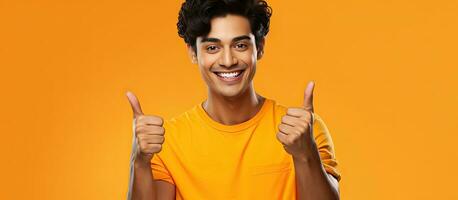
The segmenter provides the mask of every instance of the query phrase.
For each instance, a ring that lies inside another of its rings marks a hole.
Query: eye
[[[216,50],[220,49],[215,45],[210,45],[206,47],[207,52],[210,53],[214,53],[218,51]]]
[[[240,50],[244,50],[249,46],[243,43],[239,43],[235,45],[236,48]]]

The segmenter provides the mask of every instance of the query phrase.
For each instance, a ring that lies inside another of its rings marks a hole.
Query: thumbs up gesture
[[[316,144],[315,144],[312,131],[313,131],[313,124],[314,120],[313,113],[313,98],[314,82],[310,82],[305,90],[303,107],[288,108],[286,115],[283,116],[281,122],[278,127],[277,138],[282,144],[287,153],[291,154],[294,157],[308,157],[308,155],[312,155],[312,151],[316,151]]]
[[[154,154],[161,151],[164,140],[164,136],[165,130],[163,127],[163,120],[161,117],[152,115],[144,115],[141,108],[140,104],[136,96],[131,92],[127,92],[126,95],[129,101],[133,111],[133,116],[135,120],[135,132],[137,140],[137,149],[136,162],[139,161],[144,164],[149,164]]]

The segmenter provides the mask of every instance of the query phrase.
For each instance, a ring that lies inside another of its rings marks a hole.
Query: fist
[[[151,160],[154,154],[160,152],[162,148],[162,145],[164,141],[164,135],[165,131],[163,127],[163,121],[161,117],[155,116],[150,115],[150,116],[141,115],[136,118],[135,132],[137,139],[137,158],[139,158],[144,162],[149,163]]]
[[[135,120],[135,133],[137,140],[137,154],[135,160],[143,163],[144,164],[149,164],[155,153],[161,152],[163,142],[165,140],[164,136],[165,130],[163,127],[163,120],[161,117],[153,115],[144,115],[141,108],[140,104],[136,96],[132,92],[127,92],[127,97],[131,105],[133,112],[133,116]]]
[[[294,157],[305,157],[317,150],[312,131],[313,131],[313,95],[314,83],[312,82],[308,84],[308,85],[305,91],[304,98],[304,103],[303,107],[292,108],[288,108],[286,115],[283,116],[281,122],[278,127],[277,138],[284,148],[286,152],[290,154]]]

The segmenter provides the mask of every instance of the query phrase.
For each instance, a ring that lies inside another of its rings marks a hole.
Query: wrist
[[[146,161],[140,158],[142,157],[140,156],[136,158],[134,162],[134,167],[137,169],[150,169],[151,167],[151,163],[150,161]]]
[[[292,155],[294,161],[305,162],[312,162],[317,161],[321,162],[321,161],[318,149],[316,144],[314,140],[309,140],[311,141],[306,141],[306,148],[300,151],[296,151],[294,155],[293,153]]]
[[[316,160],[315,156],[310,155],[306,154],[301,154],[299,155],[293,155],[293,160],[294,162],[309,163],[315,161],[316,161]]]
[[[303,164],[320,163],[321,163],[321,161],[319,155],[307,154],[308,153],[304,153],[300,154],[291,156],[293,157],[293,159],[294,163]]]

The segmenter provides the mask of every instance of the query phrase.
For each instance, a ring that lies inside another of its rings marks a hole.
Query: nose
[[[229,68],[233,66],[238,64],[238,61],[236,57],[234,57],[230,49],[225,49],[222,54],[219,60],[219,65],[223,67]]]

